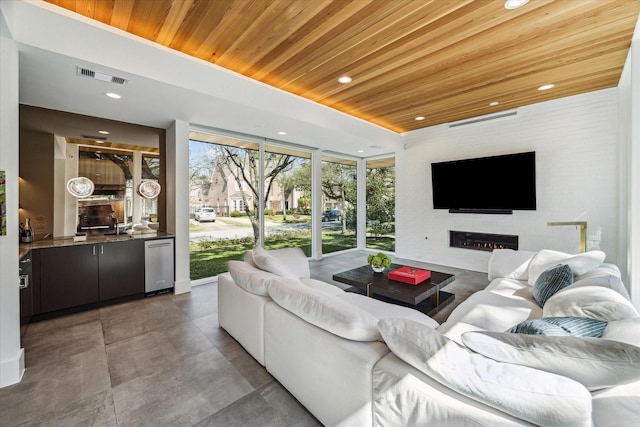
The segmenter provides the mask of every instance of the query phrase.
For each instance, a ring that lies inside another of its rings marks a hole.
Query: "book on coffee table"
[[[430,278],[431,276],[431,271],[407,266],[388,272],[388,278],[392,280],[410,284],[416,285]]]

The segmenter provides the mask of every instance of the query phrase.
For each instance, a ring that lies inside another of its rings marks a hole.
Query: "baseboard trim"
[[[12,385],[20,382],[25,370],[25,358],[24,349],[20,348],[16,357],[6,360],[0,361],[0,388]]]

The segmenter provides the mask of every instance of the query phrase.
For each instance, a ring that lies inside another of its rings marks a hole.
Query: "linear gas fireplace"
[[[487,251],[491,251],[495,249],[518,249],[518,235],[512,235],[480,233],[459,231],[454,231],[450,230],[450,247]]]

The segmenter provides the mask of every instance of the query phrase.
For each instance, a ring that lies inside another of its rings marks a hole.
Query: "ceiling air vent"
[[[95,71],[81,67],[77,67],[77,75],[83,76],[87,77],[106,82],[114,83],[120,85],[126,85],[128,82],[128,80],[123,78]]]
[[[448,128],[454,128],[493,120],[512,117],[517,117],[519,111],[515,110],[510,110],[492,114],[486,115],[460,121],[449,123]]]
[[[81,136],[83,139],[94,140],[106,141],[108,139],[105,137],[101,136],[85,135],[81,135]]]

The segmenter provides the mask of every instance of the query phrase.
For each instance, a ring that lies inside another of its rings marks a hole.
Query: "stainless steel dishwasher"
[[[151,295],[170,292],[174,286],[174,243],[173,239],[159,239],[157,240],[150,240],[145,242],[145,295]]]

